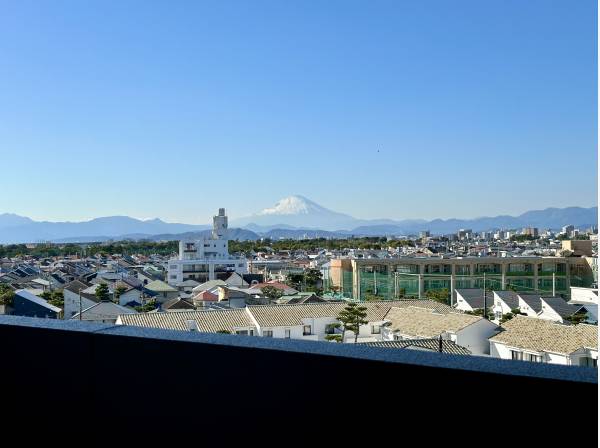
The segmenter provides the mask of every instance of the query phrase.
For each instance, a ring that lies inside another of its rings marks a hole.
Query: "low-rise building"
[[[484,301],[484,290],[479,288],[474,288],[470,289],[456,289],[455,293],[456,297],[454,302],[456,309],[467,312],[473,312],[479,310],[483,310],[484,306],[489,309],[493,307],[494,299],[493,293],[487,290]]]
[[[583,324],[573,325],[567,325],[547,320],[518,315],[503,324],[501,332],[490,338],[490,352],[491,356],[503,359],[524,360],[536,362],[544,362],[556,364],[597,367],[598,351],[598,327],[594,325]]]
[[[442,312],[415,306],[401,308],[393,306],[386,315],[385,320],[388,324],[384,326],[382,333],[382,340],[397,340],[431,338],[445,338],[452,341],[458,345],[467,349],[474,354],[489,354],[489,345],[488,338],[498,332],[498,326],[492,322],[482,317],[452,311]]]

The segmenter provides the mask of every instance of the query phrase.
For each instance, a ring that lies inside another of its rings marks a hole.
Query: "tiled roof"
[[[514,291],[505,290],[503,291],[494,291],[495,294],[502,300],[506,303],[506,305],[512,309],[518,308],[519,305],[518,296]]]
[[[348,304],[344,302],[334,302],[332,303],[318,303],[287,305],[259,305],[249,306],[244,309],[223,310],[168,313],[156,313],[121,316],[123,324],[128,325],[189,331],[185,320],[196,320],[201,331],[214,332],[221,330],[228,330],[232,332],[232,328],[254,326],[249,315],[245,310],[249,311],[261,327],[292,326],[303,325],[302,319],[324,317],[336,318]],[[367,315],[366,319],[370,322],[382,321],[391,307],[409,307],[430,312],[434,310],[441,313],[449,313],[462,315],[449,306],[428,300],[401,300],[397,301],[363,302],[359,305],[367,307]]]
[[[439,339],[435,338],[430,338],[426,339],[411,339],[395,341],[382,341],[360,344],[375,347],[388,348],[403,349],[407,348],[412,349],[423,349],[439,352]],[[453,341],[447,340],[442,340],[442,352],[446,353],[462,355],[469,355],[472,353],[467,349],[454,343]]]
[[[319,303],[276,305],[268,305],[250,306],[249,309],[261,327],[292,326],[302,325],[302,319],[329,317],[337,318],[341,311],[347,306],[347,302],[331,302],[329,303]],[[455,310],[447,305],[428,300],[401,300],[397,301],[384,301],[362,302],[358,304],[367,308],[367,313],[366,320],[370,322],[382,321],[391,307],[403,307],[416,306],[430,310],[434,309],[440,312],[450,312]]]
[[[233,332],[237,328],[255,327],[245,309],[230,309],[228,310],[204,311],[187,311],[121,315],[120,317],[122,324],[126,325],[186,331],[190,331],[186,321],[192,320],[196,322],[201,332],[216,332],[225,330]]]
[[[161,308],[165,310],[186,309],[191,310],[195,309],[194,305],[191,303],[178,297],[173,299],[169,300],[162,304]]]
[[[519,294],[518,297],[522,299],[527,305],[537,313],[541,312],[541,295],[537,294]]]
[[[218,286],[227,286],[226,282],[222,280],[217,279],[215,280],[210,280],[199,285],[194,287],[192,291],[196,294],[200,292],[212,289]]]
[[[145,285],[145,288],[156,292],[177,292],[177,290],[166,283],[160,280],[155,280]]]
[[[414,307],[410,306],[405,308],[391,308],[385,317],[391,324],[390,329],[404,335],[408,335],[413,337],[428,338],[436,337],[445,332],[457,332],[470,325],[484,318],[467,314],[452,312],[440,313],[433,310]]]
[[[584,308],[582,305],[575,305],[567,303],[565,300],[559,297],[542,297],[541,300],[557,313],[557,314],[563,318],[571,316],[575,314]]]
[[[482,309],[484,306],[484,302],[483,289],[472,288],[474,289],[456,289],[457,296],[460,295],[469,306],[474,309]],[[487,290],[486,295],[487,304],[486,302],[487,308],[493,306],[493,293]]]
[[[570,354],[583,347],[598,350],[598,326],[584,324],[572,325],[566,325],[538,318],[517,315],[502,325],[504,330],[490,339],[490,341],[505,344],[512,347],[541,352],[548,352],[564,354]]]

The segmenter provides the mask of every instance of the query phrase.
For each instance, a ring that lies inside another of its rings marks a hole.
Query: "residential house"
[[[503,315],[508,314],[519,307],[519,300],[518,296],[516,292],[507,290],[501,291],[493,291],[493,306],[492,310],[496,320],[502,320]]]
[[[91,286],[78,280],[74,280],[66,285],[63,290],[64,303],[63,318],[68,320],[85,308],[86,309],[99,302],[95,295],[84,292]]]
[[[57,319],[61,317],[62,309],[50,304],[45,300],[23,289],[16,291],[12,301],[10,314],[13,315],[33,317],[48,318]]]
[[[253,336],[256,332],[256,326],[246,309],[226,309],[222,310],[198,311],[163,312],[132,314],[127,314],[117,317],[116,325],[125,325],[185,331],[196,331],[212,333],[224,332],[228,333]]]
[[[437,310],[428,309],[416,306],[408,307],[391,307],[385,318],[386,323],[382,332],[382,340],[395,340],[433,338],[443,337],[454,342],[458,345],[467,349],[474,354],[489,354],[488,338],[498,332],[498,326],[492,322],[482,317],[451,311],[441,312]]]
[[[581,305],[585,306],[589,316],[589,321],[597,323],[598,321],[598,304],[599,300],[598,295],[598,288],[571,287],[571,298],[569,302],[571,304],[577,305]]]
[[[581,305],[570,304],[560,297],[541,297],[541,310],[538,316],[541,319],[545,319],[563,323],[565,322],[569,322],[569,319],[579,315],[586,316],[584,320],[588,320],[588,312],[585,306]]]
[[[473,312],[479,310],[483,310],[485,304],[488,309],[493,307],[494,299],[493,293],[487,290],[484,302],[484,293],[483,289],[475,288],[470,289],[456,289],[455,292],[456,298],[455,305],[456,309],[466,312]]]
[[[491,356],[503,359],[523,360],[558,364],[597,367],[598,351],[598,326],[586,324],[567,325],[552,321],[519,315],[516,316],[502,325],[503,331],[490,338],[490,352]]]
[[[175,298],[179,296],[179,291],[174,287],[160,280],[155,280],[145,285],[145,289],[149,290],[151,292],[156,294],[155,298],[159,303],[163,303],[171,299]]]
[[[118,317],[122,315],[136,314],[137,312],[133,309],[125,307],[111,301],[101,301],[96,303],[88,308],[84,309],[81,313],[77,313],[70,319],[75,320],[79,320],[109,323],[115,323]]]

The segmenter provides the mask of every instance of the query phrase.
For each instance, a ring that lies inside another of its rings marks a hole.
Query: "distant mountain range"
[[[248,217],[231,220],[230,239],[253,240],[267,237],[272,239],[289,238],[342,237],[353,236],[395,236],[415,234],[422,230],[428,230],[433,234],[453,233],[462,228],[477,231],[499,229],[517,229],[528,226],[555,229],[570,224],[583,229],[597,225],[598,208],[569,207],[530,211],[517,216],[506,215],[471,219],[399,220],[381,219],[363,220],[327,209],[304,197],[295,195],[282,199],[274,207],[265,209]],[[125,216],[102,217],[83,222],[62,222],[34,221],[29,218],[9,213],[0,214],[0,244],[49,241],[58,242],[83,242],[128,239],[174,240],[205,236],[209,234],[211,225],[194,225],[165,222],[159,219],[141,220]]]

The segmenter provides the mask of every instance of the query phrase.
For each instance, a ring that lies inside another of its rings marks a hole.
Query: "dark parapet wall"
[[[3,383],[2,406],[5,432],[9,422],[39,416],[54,416],[64,428],[86,427],[100,421],[117,423],[122,430],[141,431],[147,437],[156,426],[185,438],[191,429],[225,436],[232,431],[252,437],[276,429],[296,432],[299,441],[311,434],[315,436],[323,430],[338,434],[339,442],[352,436],[343,428],[356,422],[362,435],[393,434],[408,440],[417,433],[431,441],[439,437],[447,442],[463,439],[466,444],[477,434],[491,434],[494,420],[529,421],[537,416],[565,416],[565,410],[577,406],[577,427],[597,428],[597,373],[595,369],[567,367],[407,350],[394,350],[344,344],[269,339],[218,334],[202,334],[7,316],[0,316],[0,337],[3,342],[1,378]],[[520,440],[550,441],[552,431],[524,432]]]

